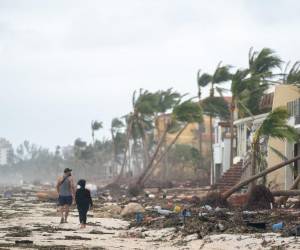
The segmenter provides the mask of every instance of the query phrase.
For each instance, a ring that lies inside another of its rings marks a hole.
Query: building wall
[[[3,138],[0,138],[0,166],[6,165],[10,163],[12,156],[12,144],[11,146],[10,142]]]
[[[271,173],[267,176],[267,182],[270,187],[275,190],[284,189],[288,189],[293,181],[293,175],[291,174],[291,170],[289,166],[285,166],[287,167],[282,168]],[[280,85],[275,88],[273,104],[273,110],[278,107],[283,106],[287,107],[287,103],[296,99],[300,98],[300,93],[297,87],[293,86],[285,85]],[[273,147],[279,151],[283,154],[290,157],[293,155],[293,147],[285,142],[275,139],[270,138],[269,143],[269,147]],[[271,167],[282,162],[282,159],[275,154],[274,152],[269,149],[268,152],[267,163],[268,161],[268,167]]]
[[[197,123],[190,123],[180,136],[177,141],[176,144],[185,144],[193,146],[198,149],[199,149],[200,145],[199,136],[199,124]],[[204,115],[203,118],[203,123],[202,142],[202,152],[204,157],[209,156],[210,148],[210,134],[209,117]],[[156,123],[156,129],[155,136],[158,140],[162,135],[165,129],[165,125],[170,117],[170,115],[164,115],[159,117]],[[166,137],[166,141],[169,145],[173,140],[176,137],[177,133],[168,133]]]

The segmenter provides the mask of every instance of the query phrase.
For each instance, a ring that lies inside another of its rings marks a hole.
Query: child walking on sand
[[[76,192],[75,198],[79,215],[80,226],[81,228],[85,228],[86,227],[87,215],[88,210],[93,206],[93,204],[90,192],[89,190],[85,188],[86,184],[86,181],[82,179],[78,181],[78,184],[80,187]]]

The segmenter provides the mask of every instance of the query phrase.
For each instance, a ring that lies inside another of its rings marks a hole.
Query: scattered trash
[[[83,237],[79,236],[75,235],[77,236],[73,235],[69,235],[71,236],[66,235],[65,238],[65,240],[91,240],[91,238]]]
[[[283,229],[284,225],[284,223],[282,222],[278,223],[272,225],[272,230],[273,232],[277,232]]]
[[[119,205],[112,203],[113,204],[108,204],[104,206],[99,209],[94,209],[94,217],[111,218],[119,218],[121,217],[121,213],[122,209]]]
[[[33,244],[33,241],[29,240],[16,240],[15,243],[17,245],[29,245]]]
[[[167,216],[173,213],[172,211],[164,209],[159,209],[161,210],[157,210],[157,211],[159,214]]]
[[[176,205],[174,208],[174,212],[176,213],[180,213],[182,209],[180,206]]]
[[[206,206],[203,206],[200,208],[210,211],[212,210],[212,207],[208,205],[204,205]]]
[[[200,200],[199,204],[203,206],[205,206],[207,205],[211,207],[229,207],[229,205],[226,199],[225,200],[220,192],[210,192],[204,197]]]
[[[143,220],[143,214],[139,212],[137,212],[135,218],[136,218],[136,222],[139,223],[141,223]]]
[[[246,222],[247,226],[252,227],[259,229],[264,229],[265,231],[266,227],[266,223],[264,222],[247,222],[247,224]]]
[[[295,228],[293,228],[292,232],[294,237],[295,236],[300,236],[300,225],[296,226]]]
[[[36,193],[36,195],[38,199],[38,200],[43,201],[56,201],[58,199],[58,195],[57,191],[42,191],[44,192],[40,192]]]
[[[219,223],[218,222],[217,228],[222,232],[225,230],[225,226],[223,224]]]
[[[11,199],[13,194],[12,193],[11,191],[5,191],[3,197],[7,199]]]
[[[134,202],[127,204],[124,208],[121,213],[122,216],[125,216],[138,213],[138,212],[142,213],[146,211],[145,210],[139,203],[132,203]]]

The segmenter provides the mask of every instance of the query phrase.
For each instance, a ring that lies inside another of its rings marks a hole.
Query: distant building
[[[200,143],[201,143],[202,153],[203,157],[210,157],[210,135],[209,116],[203,115],[203,122],[200,126],[198,123],[190,123],[183,132],[180,136],[176,142],[176,144],[184,144],[192,146],[200,150]],[[166,128],[166,126],[171,118],[171,114],[166,114],[158,117],[156,122],[155,135],[156,140],[159,140]],[[167,145],[171,143],[175,137],[176,137],[177,133],[168,133],[166,137],[166,143]],[[202,144],[201,141],[202,139]]]
[[[215,181],[219,181],[218,180],[223,174],[225,172],[230,168],[230,152],[231,148],[230,143],[231,143],[230,128],[230,123],[228,122],[224,122],[217,118],[216,117],[214,125],[215,143],[213,144],[214,158],[214,168],[215,178],[214,176]]]
[[[202,171],[201,169],[210,168],[210,135],[209,116],[203,115],[203,121],[201,124],[195,123],[189,123],[188,125],[179,137],[175,144],[188,145],[200,151],[200,147],[202,154],[203,160],[200,162],[201,166],[199,169],[199,173]],[[155,128],[155,132],[154,136],[156,141],[159,141],[163,134],[169,121],[171,120],[171,114],[165,114],[159,116],[156,121]],[[172,179],[176,177],[182,180],[185,179],[195,179],[199,178],[194,171],[189,171],[187,167],[184,171],[180,164],[176,164],[169,169],[178,169],[178,175],[179,176],[173,176]],[[167,133],[164,144],[162,148],[164,148],[168,145],[170,145],[176,136],[177,136],[178,132],[173,133]],[[168,165],[166,161],[165,163],[161,163],[161,167],[153,174],[157,176],[159,172]],[[198,174],[204,178],[206,182],[209,179],[206,172],[205,173]],[[169,174],[169,170],[166,170],[166,173],[160,175],[170,178]],[[179,170],[182,169],[181,172]]]
[[[211,183],[214,183],[219,180],[222,175],[230,168],[230,157],[231,143],[230,126],[230,122],[228,121],[221,120],[221,119],[217,117],[214,121],[213,125],[214,133],[213,156],[214,162],[213,160],[214,168],[214,176],[212,180],[211,179]],[[231,97],[224,97],[228,104],[228,105],[231,103],[232,99]]]
[[[11,143],[7,140],[3,138],[0,138],[0,166],[2,166],[7,165],[12,162],[13,154],[13,149]]]

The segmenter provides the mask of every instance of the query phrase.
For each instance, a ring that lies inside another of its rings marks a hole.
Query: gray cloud
[[[25,139],[53,148],[57,144],[63,145],[72,143],[77,136],[90,140],[89,124],[92,119],[104,120],[105,128],[99,136],[107,136],[111,118],[129,113],[132,92],[136,89],[142,88],[154,90],[172,87],[183,92],[196,93],[195,72],[200,68],[211,72],[220,60],[233,65],[246,66],[248,49],[253,46],[257,49],[267,46],[274,49],[286,60],[297,60],[300,47],[299,37],[296,33],[300,19],[299,14],[300,2],[291,0],[285,1],[257,1],[238,0],[226,1],[167,0],[157,1],[141,0],[85,1],[69,0],[29,1],[1,0],[0,5],[0,111],[1,119],[0,136],[8,137],[15,145]]]

